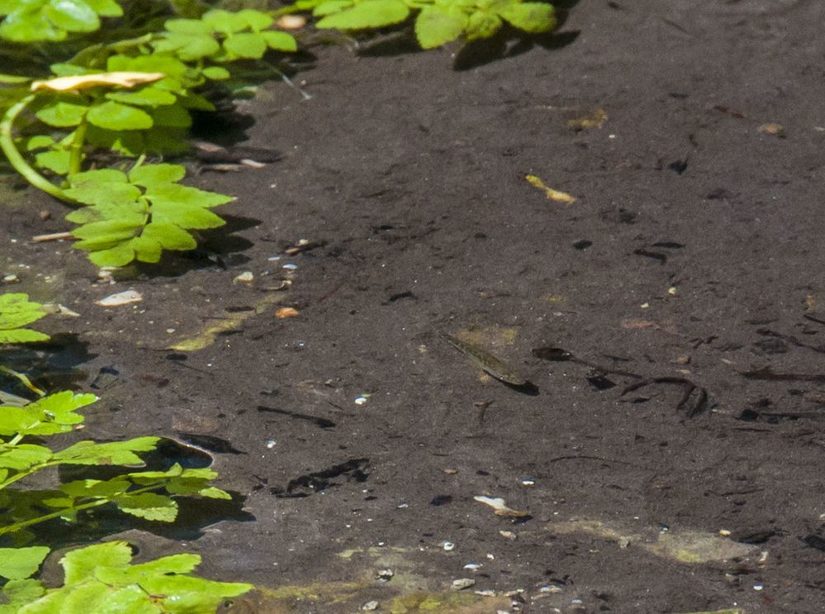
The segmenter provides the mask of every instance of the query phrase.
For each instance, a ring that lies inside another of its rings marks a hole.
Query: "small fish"
[[[506,363],[479,347],[461,340],[444,332],[440,332],[441,336],[459,351],[467,356],[481,368],[485,372],[495,378],[503,382],[514,386],[521,387],[529,385],[528,380],[522,376]]]

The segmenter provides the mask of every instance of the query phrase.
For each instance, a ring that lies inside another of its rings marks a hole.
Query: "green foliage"
[[[191,111],[214,111],[213,105],[199,90],[214,82],[231,80],[230,63],[260,61],[268,51],[295,52],[296,40],[288,33],[273,29],[273,18],[266,13],[249,9],[240,11],[208,10],[199,17],[179,17],[166,20],[161,31],[123,41],[90,45],[65,62],[51,64],[52,79],[33,83],[34,95],[20,87],[21,79],[9,74],[0,79],[0,84],[8,84],[20,99],[10,105],[0,125],[0,146],[13,166],[37,188],[80,208],[66,216],[69,221],[80,225],[73,233],[79,240],[74,246],[89,253],[90,260],[98,266],[123,266],[133,261],[158,263],[164,251],[191,250],[197,241],[190,231],[217,228],[225,222],[210,209],[233,200],[230,196],[203,191],[180,183],[185,174],[184,167],[170,164],[142,164],[142,157],[128,174],[114,169],[84,170],[96,150],[108,150],[125,157],[178,154],[187,150],[186,133],[192,122]],[[44,40],[36,37],[46,19],[55,27],[40,33],[48,40],[61,40],[69,32],[88,32],[100,28],[100,17],[116,17],[122,14],[120,6],[112,0],[0,0],[0,38],[21,42]],[[28,136],[17,137],[13,130],[17,117],[31,109],[40,126],[30,127]],[[179,7],[183,15],[196,15],[199,11],[188,5]],[[70,86],[60,79],[74,77]],[[59,23],[62,34],[51,32]],[[129,78],[114,78],[127,73]]]
[[[243,594],[252,588],[250,584],[217,582],[190,575],[202,560],[196,554],[176,554],[137,564],[132,564],[132,552],[127,542],[113,541],[70,550],[60,561],[65,577],[63,586],[49,589],[32,577],[49,550],[40,548],[2,549],[0,555],[5,563],[0,563],[0,575],[9,579],[0,594],[8,602],[0,605],[0,614],[43,614],[55,612],[77,613],[92,612],[104,614],[145,613],[196,613],[215,612],[223,600]]]
[[[128,174],[114,169],[93,170],[73,175],[69,178],[71,187],[64,191],[72,199],[87,206],[67,214],[67,220],[82,225],[72,232],[80,240],[74,246],[90,252],[90,259],[98,266],[122,266],[134,260],[152,263],[159,261],[163,250],[188,250],[196,247],[196,240],[188,231],[220,227],[225,222],[209,209],[230,201],[230,197],[179,184],[186,171],[181,165],[165,164],[135,166]]]
[[[30,538],[26,528],[48,520],[79,521],[86,510],[110,504],[124,513],[151,521],[173,522],[178,514],[177,496],[192,496],[229,500],[230,494],[210,484],[217,474],[209,469],[186,469],[177,464],[164,471],[127,471],[108,479],[86,479],[64,482],[54,489],[31,489],[11,488],[15,483],[45,469],[62,465],[117,466],[136,468],[144,465],[139,454],[154,450],[159,439],[155,437],[141,437],[119,442],[80,441],[57,452],[41,443],[42,438],[74,430],[83,420],[78,410],[96,401],[96,396],[65,391],[43,397],[22,407],[0,405],[0,507],[3,511],[0,535],[13,534],[22,539]],[[61,561],[65,571],[65,586],[49,590],[32,577],[51,549],[47,547],[0,548],[0,577],[8,579],[0,594],[0,613],[25,612],[33,613],[86,611],[105,612],[214,612],[222,599],[249,591],[250,585],[213,582],[189,574],[200,561],[198,556],[190,554],[175,555],[138,565],[131,565],[131,550],[124,542],[111,542],[71,551]],[[37,443],[24,443],[26,437],[37,437]]]
[[[505,22],[516,28],[531,34],[543,33],[552,30],[556,24],[553,6],[543,2],[525,2],[521,0],[298,0],[290,10],[311,11],[314,17],[318,18],[317,27],[344,30],[364,30],[392,26],[406,21],[413,11],[418,11],[415,21],[416,38],[423,49],[435,48],[462,37],[469,41],[493,36]]]
[[[28,295],[21,293],[7,293],[0,295],[0,344],[23,343],[47,341],[50,336],[35,330],[24,327],[44,317],[46,313],[40,304],[28,301]]]
[[[174,522],[178,513],[177,496],[230,499],[230,494],[212,485],[217,473],[207,468],[187,469],[176,463],[166,470],[139,470],[146,465],[139,454],[154,450],[160,438],[150,436],[112,442],[79,441],[58,451],[44,444],[46,438],[78,429],[84,420],[79,410],[97,401],[94,395],[63,391],[28,402],[20,397],[21,404],[0,404],[0,537],[10,535],[18,544],[31,540],[30,526],[52,520],[72,523],[84,520],[85,511],[109,505],[128,515],[151,521]],[[34,577],[51,549],[45,546],[0,547],[0,579],[6,580],[0,591],[0,614],[68,612],[154,613],[215,612],[224,599],[242,594],[253,587],[247,584],[214,582],[191,574],[201,559],[195,554],[176,554],[133,566],[131,548],[124,542],[110,542],[72,550],[60,560],[65,572],[65,585],[50,589]],[[23,327],[46,315],[39,304],[30,302],[25,294],[0,294],[0,333],[5,344],[32,341]],[[22,488],[14,486],[35,474],[60,465],[125,467],[123,472],[106,479],[82,479],[61,482],[54,488]],[[136,167],[128,176],[131,185],[160,190],[182,178],[182,171],[174,165],[149,165]],[[11,373],[27,382],[27,378],[1,366],[2,371]],[[114,175],[119,171],[95,171]]]
[[[123,13],[119,4],[113,0],[0,0],[0,15],[5,17],[0,24],[0,38],[19,43],[27,43],[43,41],[61,41],[71,34],[95,32],[101,25],[100,17],[120,17]]]
[[[119,442],[80,441],[56,452],[40,442],[42,438],[72,431],[84,421],[78,410],[95,402],[97,398],[91,394],[79,394],[63,391],[40,398],[21,407],[0,405],[0,509],[4,510],[3,522],[0,526],[0,536],[22,530],[29,526],[55,518],[70,522],[75,520],[80,512],[104,505],[112,505],[124,513],[150,520],[172,522],[177,516],[176,496],[195,496],[228,500],[229,494],[209,484],[218,475],[210,469],[186,469],[176,464],[164,471],[128,471],[106,480],[87,479],[63,483],[55,490],[9,489],[12,485],[42,470],[62,465],[78,465],[139,467],[144,464],[138,454],[154,450],[158,441],[157,437],[141,437]],[[37,443],[27,443],[24,438],[37,437]]]

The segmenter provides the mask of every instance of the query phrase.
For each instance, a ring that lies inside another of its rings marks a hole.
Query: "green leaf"
[[[146,226],[142,235],[143,239],[154,241],[165,250],[184,251],[194,249],[197,245],[197,243],[190,233],[175,224],[166,222],[154,221]]]
[[[191,205],[179,203],[170,206],[165,203],[156,203],[153,209],[153,219],[160,223],[171,223],[185,229],[205,229],[216,228],[224,225],[225,221],[215,214],[201,206]]]
[[[365,0],[346,10],[326,16],[315,24],[317,28],[331,28],[343,30],[353,30],[378,28],[403,22],[409,16],[409,7],[401,0]]]
[[[126,183],[106,182],[93,182],[87,181],[75,183],[71,177],[73,187],[65,189],[65,194],[78,202],[90,205],[129,207],[134,206],[141,195],[141,190],[137,187]],[[135,209],[135,213],[139,213],[139,209]]]
[[[353,0],[328,0],[319,2],[313,9],[313,16],[317,18],[340,12],[353,6]]]
[[[120,510],[131,515],[149,520],[163,522],[172,522],[176,519],[178,511],[178,505],[174,500],[167,496],[161,495],[154,493],[141,493],[143,494],[131,495],[127,494],[113,498],[113,501]]]
[[[153,124],[159,127],[174,128],[188,128],[192,122],[190,114],[179,104],[155,108],[152,112]]]
[[[145,231],[142,235],[131,240],[129,245],[134,252],[134,258],[141,262],[152,263],[156,263],[160,261],[162,254],[162,246],[158,241],[146,236]]]
[[[297,42],[293,36],[287,33],[278,31],[267,31],[261,33],[261,36],[268,46],[271,49],[284,52],[297,52]]]
[[[180,613],[191,612],[214,612],[224,599],[240,595],[250,590],[252,586],[248,584],[215,582],[199,578],[182,575],[156,575],[141,581],[140,586],[152,595],[166,595],[162,605],[172,612]]]
[[[116,91],[107,93],[106,98],[119,102],[133,105],[155,107],[173,104],[177,101],[177,96],[165,90],[150,85],[137,90],[129,91]]]
[[[0,548],[0,576],[12,580],[20,580],[27,579],[37,571],[39,567],[50,551],[50,548],[42,546],[34,546],[36,547],[16,548]]]
[[[107,61],[107,71],[115,71],[156,72],[161,72],[170,77],[180,80],[184,79],[189,69],[183,62],[174,57],[155,54],[150,55],[141,55],[133,57],[122,55],[118,55],[110,56]]]
[[[469,17],[465,31],[465,35],[468,41],[492,37],[502,26],[502,21],[496,14],[480,11],[472,13]]]
[[[17,473],[26,472],[33,467],[44,463],[48,461],[52,458],[52,452],[48,447],[29,444],[19,444],[14,446],[4,446],[0,447],[0,467],[11,469]]]
[[[118,244],[109,248],[92,251],[89,255],[89,259],[92,263],[101,268],[106,267],[110,267],[115,268],[125,266],[134,260],[136,256],[134,248],[132,246],[132,240]],[[88,246],[81,246],[77,244],[74,246],[83,249],[88,249]]]
[[[146,164],[133,169],[129,174],[129,178],[132,183],[146,187],[150,187],[157,184],[177,182],[184,178],[186,171],[182,165],[170,164]]]
[[[70,391],[63,391],[39,399],[30,403],[23,408],[5,407],[0,412],[0,434],[9,435],[18,433],[22,435],[47,435],[69,431],[73,425],[81,423],[84,417],[75,413],[75,411],[96,401],[97,397],[90,394],[75,394]]]
[[[46,148],[52,147],[55,142],[51,136],[45,135],[35,135],[26,141],[26,150],[30,152]]]
[[[53,150],[51,151],[41,152],[35,155],[35,162],[38,167],[47,169],[59,175],[65,175],[69,173],[70,152],[67,150]]]
[[[89,465],[143,465],[143,460],[135,453],[152,451],[156,448],[159,437],[140,437],[121,442],[114,442],[98,443],[90,441],[81,441],[53,455],[53,460],[68,464]]]
[[[222,9],[215,9],[207,12],[202,16],[202,21],[210,26],[214,30],[226,34],[242,31],[248,27],[247,22],[236,14]]]
[[[141,109],[111,101],[107,101],[92,107],[88,112],[87,118],[90,123],[96,126],[110,130],[141,130],[151,128],[153,124],[152,116]]]
[[[87,497],[94,498],[108,498],[125,493],[131,487],[131,483],[119,476],[110,480],[99,480],[89,479],[73,481],[60,485],[60,490],[70,497],[75,498]]]
[[[260,59],[266,51],[267,47],[267,43],[259,33],[240,33],[231,35],[223,42],[224,48],[230,55],[241,58],[248,59]]]
[[[243,9],[236,14],[236,18],[245,23],[248,28],[256,32],[270,27],[273,22],[273,18],[269,15],[261,11],[250,9]]]
[[[415,26],[415,31],[418,42],[423,49],[430,49],[435,48],[457,39],[465,29],[467,22],[467,16],[459,10],[452,10],[436,5],[423,8],[416,19]]]
[[[552,30],[556,25],[556,19],[554,13],[554,9],[552,5],[538,2],[528,2],[524,3],[518,3],[508,4],[497,10],[498,14],[505,20],[515,27],[530,33],[543,33]]]
[[[61,559],[60,563],[63,567],[65,572],[65,582],[67,586],[77,584],[85,580],[94,578],[96,568],[104,566],[124,566],[130,563],[132,558],[132,553],[128,543],[121,541],[112,541],[70,551]]]
[[[175,53],[181,60],[190,62],[215,55],[220,51],[220,44],[216,41],[211,33],[187,33],[172,32],[162,35],[162,39],[152,42],[153,46],[158,53]]]
[[[107,220],[86,224],[72,231],[72,235],[82,240],[75,243],[76,248],[88,251],[107,250],[114,248],[138,235],[145,221],[139,216],[125,219]]]
[[[223,490],[216,487],[210,487],[199,490],[197,494],[203,497],[216,499],[227,500],[231,500],[232,496],[227,492]]]
[[[231,75],[229,71],[222,67],[218,66],[211,66],[203,69],[202,74],[209,79],[214,80],[224,80],[228,79]]]
[[[48,4],[44,9],[44,15],[57,27],[70,32],[93,32],[100,28],[100,20],[94,10],[83,0],[50,0]]]
[[[185,34],[207,34],[211,36],[213,29],[208,23],[199,19],[169,19],[164,24],[164,28],[169,32]]]
[[[11,580],[2,588],[2,594],[8,602],[6,605],[0,605],[0,611],[4,614],[16,614],[20,608],[36,600],[44,594],[45,590],[39,581],[31,579],[25,579],[21,580]]]
[[[7,331],[21,327],[34,322],[44,317],[46,313],[40,304],[35,302],[30,302],[26,293],[7,293],[0,295],[0,330]]]
[[[233,201],[233,197],[188,186],[169,183],[148,187],[145,196],[153,202],[153,214],[155,214],[159,205],[164,209],[167,222],[175,220],[168,220],[168,216],[173,215],[172,211],[176,206],[184,207],[189,206],[203,208],[209,208],[221,205]]]
[[[127,568],[101,567],[96,572],[96,578],[103,582],[116,585],[138,583],[145,578],[157,575],[186,574],[192,572],[201,562],[201,556],[194,554],[182,553],[164,557],[144,563],[131,566]]]
[[[75,126],[81,123],[84,117],[89,110],[88,106],[81,104],[76,104],[64,102],[57,102],[46,106],[39,110],[36,114],[37,118],[48,125],[58,127],[68,127]]]
[[[47,341],[51,338],[42,332],[26,329],[18,329],[16,330],[0,330],[0,344],[33,343]]]
[[[128,176],[122,171],[115,169],[98,169],[75,174],[70,178],[70,182],[73,187],[78,187],[86,184],[115,183],[128,183]]]
[[[40,41],[60,41],[65,39],[67,35],[66,31],[55,26],[40,10],[33,12],[29,10],[21,9],[10,13],[0,24],[0,38],[19,43],[28,43]]]
[[[123,11],[119,4],[113,0],[84,0],[99,16],[108,17],[118,17],[123,15]]]

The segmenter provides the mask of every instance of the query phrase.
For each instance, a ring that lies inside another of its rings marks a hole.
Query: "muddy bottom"
[[[461,51],[412,52],[392,41],[353,52],[343,47],[317,48],[318,64],[294,77],[309,99],[281,81],[268,84],[240,110],[253,120],[244,144],[278,148],[284,157],[262,169],[199,175],[200,186],[239,196],[223,210],[234,233],[207,235],[205,253],[176,257],[113,285],[96,282],[96,271],[66,243],[30,243],[31,236],[66,229],[60,206],[29,190],[0,210],[1,267],[22,281],[11,289],[76,310],[80,318],[47,317],[40,329],[70,335],[40,357],[54,381],[96,391],[103,400],[87,412],[86,434],[102,439],[158,433],[212,455],[221,486],[237,493],[236,509],[184,517],[183,525],[143,535],[146,555],[184,549],[203,553],[209,577],[256,582],[262,589],[228,608],[240,612],[513,612],[822,612],[825,601],[822,463],[825,459],[825,285],[822,250],[825,148],[824,5],[820,0],[761,0],[680,2],[583,0],[572,4],[561,28],[548,42],[510,39]],[[144,295],[141,303],[107,310],[93,301],[131,287]],[[249,270],[252,282],[232,282]]]

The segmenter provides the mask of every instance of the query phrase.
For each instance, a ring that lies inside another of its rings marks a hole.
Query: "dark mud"
[[[207,238],[221,259],[179,259],[112,286],[95,283],[95,271],[66,244],[31,244],[31,235],[64,229],[59,206],[27,190],[24,205],[0,208],[3,271],[20,274],[18,289],[76,310],[80,319],[46,319],[44,327],[77,335],[87,387],[105,366],[117,370],[88,416],[86,433],[103,438],[160,433],[210,449],[223,486],[238,493],[253,520],[204,526],[200,538],[176,544],[203,553],[207,574],[292,589],[235,605],[254,611],[354,612],[374,598],[382,611],[415,611],[413,602],[389,607],[392,594],[448,590],[455,579],[474,578],[472,591],[521,592],[467,609],[538,612],[686,612],[739,607],[748,612],[822,612],[825,607],[825,506],[822,498],[825,455],[825,271],[823,263],[825,132],[825,6],[820,0],[582,1],[572,6],[554,44],[509,44],[456,57],[457,48],[417,54],[388,45],[360,56],[340,47],[318,49],[318,66],[295,77],[311,99],[282,83],[269,84],[241,110],[253,118],[246,146],[279,148],[283,159],[260,170],[200,175],[202,185],[240,196],[224,209],[237,233]],[[526,376],[538,394],[525,394],[487,376],[439,336],[442,331],[476,342]],[[214,323],[240,314],[238,325],[198,352],[166,349]],[[142,304],[106,310],[92,301],[130,287],[144,294]],[[577,198],[573,204],[556,203],[524,179],[528,173]],[[474,496],[500,497],[530,518],[499,516]],[[302,238],[319,244],[292,257],[283,252]],[[608,117],[600,128],[569,121],[597,116],[600,108]],[[298,309],[298,317],[277,319],[275,302]],[[252,285],[232,283],[245,270],[255,274]]]

